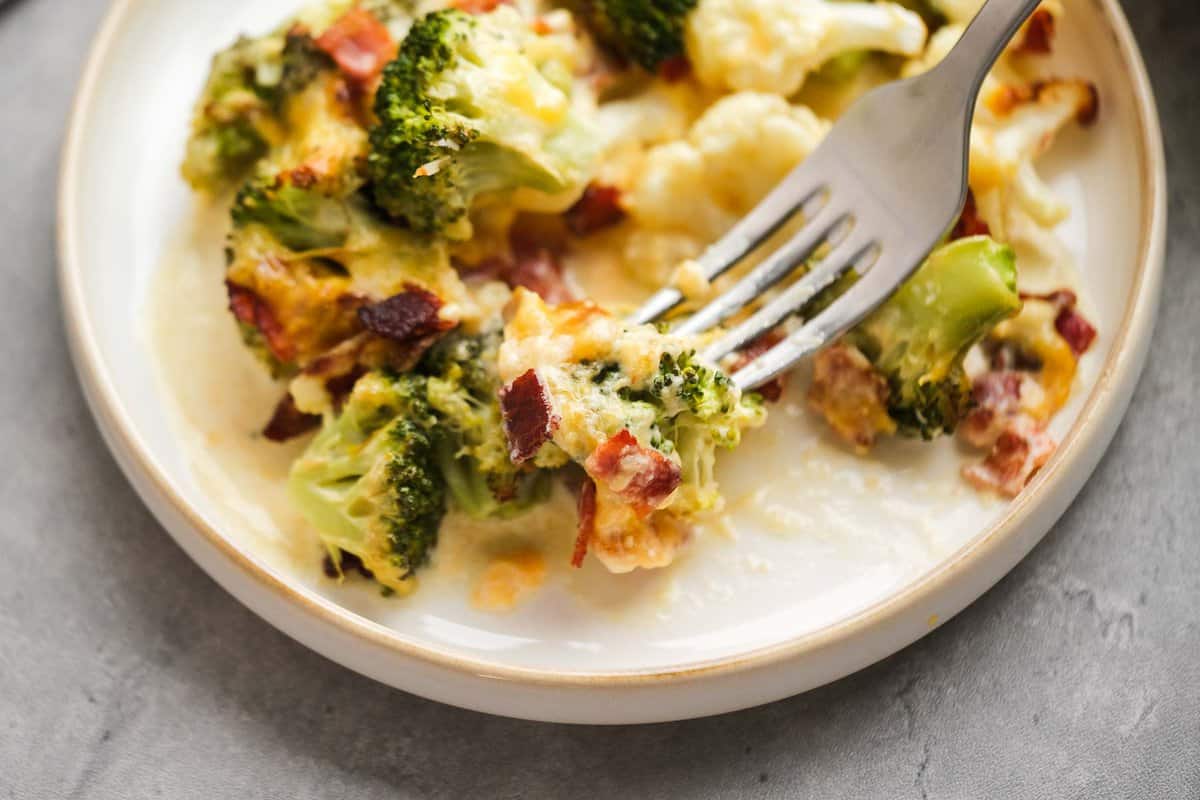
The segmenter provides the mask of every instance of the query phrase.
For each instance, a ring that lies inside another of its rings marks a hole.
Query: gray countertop
[[[0,798],[258,798],[539,797],[1200,798],[1200,274],[1200,78],[1200,7],[1184,0],[1127,0],[1126,7],[1145,50],[1163,114],[1171,179],[1170,241],[1163,306],[1146,372],[1113,446],[1072,508],[1027,560],[968,610],[913,646],[867,670],[819,690],[762,708],[705,720],[640,727],[586,728],[510,721],[446,707],[385,688],[319,657],[272,629],[224,593],[175,546],[142,506],[108,454],[87,412],[68,361],[54,286],[55,185],[63,126],[85,51],[106,0],[19,0],[0,8],[0,263],[7,289],[0,294],[0,444],[10,456],[0,482]]]

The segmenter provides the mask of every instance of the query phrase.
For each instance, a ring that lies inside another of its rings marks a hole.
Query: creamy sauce
[[[951,439],[931,445],[903,440],[884,441],[866,458],[844,449],[802,405],[806,376],[797,374],[763,429],[748,432],[741,447],[721,456],[718,475],[728,501],[727,514],[698,527],[671,568],[614,576],[590,559],[580,571],[568,567],[576,525],[573,496],[560,486],[547,503],[516,519],[480,522],[458,513],[448,513],[430,565],[419,574],[419,592],[457,596],[477,610],[491,613],[515,610],[546,594],[547,604],[568,596],[590,612],[628,623],[669,621],[696,613],[713,613],[739,582],[748,579],[773,584],[816,580],[823,560],[888,564],[879,585],[925,567],[955,547],[962,533],[1003,509],[1004,501],[971,491],[957,475],[964,457]],[[252,551],[332,592],[332,583],[320,576],[321,544],[315,530],[291,507],[284,485],[289,465],[306,444],[304,439],[280,446],[257,435],[286,386],[272,380],[244,347],[228,314],[222,281],[220,242],[224,214],[202,208],[176,241],[155,280],[149,319],[163,379],[180,415],[178,428],[198,484],[213,498],[226,526]],[[338,600],[372,617],[387,603],[367,582],[347,580]],[[577,279],[591,289],[619,270],[577,268]],[[590,253],[584,264],[601,264],[599,253]],[[622,295],[619,279],[607,291]],[[762,464],[772,465],[765,482]]]
[[[545,580],[547,568],[545,559],[539,551],[525,550],[494,558],[487,564],[472,593],[472,603],[477,609],[493,612],[510,611],[530,593],[537,590]]]

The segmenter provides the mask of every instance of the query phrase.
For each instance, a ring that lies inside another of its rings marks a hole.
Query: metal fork
[[[1038,0],[987,0],[952,51],[938,66],[920,76],[887,84],[863,96],[844,114],[821,144],[733,229],[704,252],[698,261],[701,273],[711,281],[729,270],[790,220],[801,214],[802,228],[724,294],[674,327],[675,332],[693,334],[707,330],[731,317],[826,247],[810,271],[710,346],[701,356],[714,362],[742,348],[803,309],[808,301],[852,267],[860,277],[846,292],[773,347],[733,373],[732,378],[743,390],[759,387],[851,328],[881,304],[922,262],[957,220],[966,199],[969,134],[976,98],[987,73],[1013,35],[1038,4]],[[676,288],[658,290],[631,318],[636,322],[652,322],[676,307],[684,298]]]

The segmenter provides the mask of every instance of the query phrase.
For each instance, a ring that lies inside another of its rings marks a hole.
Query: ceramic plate
[[[668,720],[734,710],[794,694],[855,671],[914,641],[975,599],[1024,556],[1070,503],[1106,448],[1132,393],[1149,341],[1159,292],[1165,219],[1163,162],[1157,118],[1142,61],[1115,0],[1071,0],[1049,72],[1095,80],[1102,100],[1099,125],[1063,135],[1042,170],[1074,209],[1060,232],[1083,276],[1085,308],[1102,333],[1083,363],[1073,401],[1053,424],[1061,448],[1017,501],[1009,503],[977,495],[959,481],[955,444],[891,443],[868,459],[855,458],[833,444],[793,398],[722,465],[721,480],[733,510],[729,527],[706,531],[671,569],[612,577],[593,564],[575,573],[553,562],[543,587],[507,614],[480,611],[470,600],[479,565],[461,554],[486,546],[464,534],[444,538],[418,592],[406,599],[384,599],[362,583],[338,584],[320,575],[317,551],[279,504],[278,476],[287,454],[246,451],[247,434],[264,419],[277,394],[242,350],[223,310],[219,226],[197,210],[176,172],[191,104],[212,53],[241,30],[265,30],[294,8],[292,0],[188,2],[184,0],[117,0],[98,35],[79,92],[65,148],[60,191],[60,283],[67,329],[80,379],[104,436],[142,498],[181,546],[225,588],[275,626],[329,658],[383,682],[437,700],[488,712],[544,720],[611,723]],[[514,523],[506,536],[536,537],[539,517]]]

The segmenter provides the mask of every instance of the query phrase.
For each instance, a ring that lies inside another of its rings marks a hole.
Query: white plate
[[[184,380],[161,380],[150,341],[147,306],[154,279],[194,214],[177,170],[190,104],[212,52],[239,31],[268,28],[295,6],[292,1],[117,0],[97,38],[82,82],[65,148],[60,191],[60,281],[66,323],[80,379],[105,438],[143,499],[183,548],[224,587],[272,624],[331,659],[391,685],[448,703],[500,714],[545,720],[606,723],[668,720],[734,710],[800,692],[857,670],[912,642],[979,596],[1028,552],[1075,496],[1107,445],[1129,400],[1146,352],[1159,293],[1165,222],[1165,179],[1157,118],[1143,65],[1115,0],[1071,0],[1053,61],[1056,72],[1089,77],[1100,86],[1101,118],[1096,128],[1065,135],[1044,169],[1075,210],[1062,232],[1085,276],[1087,309],[1102,331],[1097,347],[1085,359],[1073,403],[1054,423],[1063,445],[1017,502],[1005,504],[977,496],[956,482],[954,445],[892,444],[872,460],[859,461],[833,447],[797,408],[777,407],[771,427],[748,442],[723,467],[723,482],[734,504],[737,539],[708,534],[671,570],[612,577],[591,566],[578,576],[553,568],[549,582],[534,598],[507,615],[484,614],[468,603],[470,568],[455,571],[443,556],[412,598],[383,600],[362,586],[339,586],[320,577],[312,551],[298,560],[278,517],[260,507],[269,491],[223,449],[221,424],[261,419],[263,398],[227,323],[205,326],[202,316],[220,308],[219,234],[211,232],[182,261],[195,260],[194,292],[177,280],[172,310],[184,340],[210,337],[219,359],[206,359]]]

